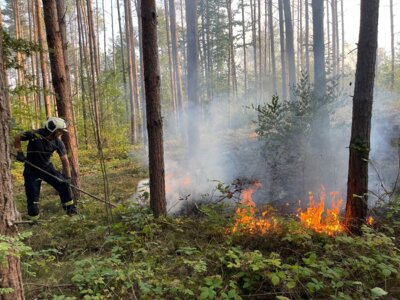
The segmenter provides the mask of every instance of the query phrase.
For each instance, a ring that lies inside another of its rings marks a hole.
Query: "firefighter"
[[[76,207],[73,200],[70,184],[71,184],[71,172],[65,145],[61,139],[63,132],[67,132],[67,124],[64,119],[56,117],[51,117],[46,122],[45,126],[37,130],[27,131],[16,137],[14,143],[17,153],[17,160],[21,162],[28,162],[40,168],[56,177],[52,177],[46,174],[26,163],[25,164],[23,173],[25,184],[25,189],[27,200],[27,206],[28,216],[32,219],[37,219],[39,216],[39,199],[42,180],[54,187],[58,191],[62,205],[67,214],[71,216],[77,213]],[[57,152],[61,160],[63,168],[63,174],[56,170],[50,160],[54,151]],[[21,141],[28,141],[27,150],[26,158],[21,148]]]

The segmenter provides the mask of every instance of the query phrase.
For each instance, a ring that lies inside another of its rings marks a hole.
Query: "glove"
[[[18,151],[17,154],[16,159],[21,162],[25,162],[25,156],[23,152],[22,151]]]

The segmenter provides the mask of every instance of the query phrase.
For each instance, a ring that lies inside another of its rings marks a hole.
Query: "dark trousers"
[[[38,170],[32,168],[28,166],[25,167],[24,173],[25,185],[25,189],[27,200],[28,214],[31,216],[35,216],[39,214],[38,205],[42,180],[46,182],[56,189],[58,192],[62,203],[66,203],[72,201],[72,195],[70,187],[68,183],[62,182],[56,179],[65,180],[64,176],[54,168],[55,167],[51,164],[43,169],[47,172],[51,174],[57,178],[54,178]]]

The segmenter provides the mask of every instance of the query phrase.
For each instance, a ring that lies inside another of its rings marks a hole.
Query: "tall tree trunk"
[[[301,72],[304,70],[303,47],[304,47],[303,36],[303,0],[299,0],[298,3],[299,6],[298,11],[299,18],[298,23],[299,23],[298,36],[297,36],[299,47],[298,54],[297,54],[299,58],[298,60],[299,62],[299,68]]]
[[[324,4],[323,0],[312,0],[313,26],[313,38],[314,60],[314,83],[315,93],[318,99],[321,99],[325,95],[326,85],[325,57],[324,34]]]
[[[173,66],[175,78],[174,83],[175,81],[175,88],[177,99],[178,119],[182,121],[184,105],[183,102],[183,97],[182,92],[183,94],[180,63],[178,49],[178,42],[176,26],[176,19],[175,0],[169,0],[170,27],[171,36],[172,50],[172,54]]]
[[[280,42],[281,64],[281,74],[282,80],[281,78],[282,92],[281,97],[283,100],[287,100],[287,83],[286,85],[287,80],[286,65],[285,44],[285,40],[283,12],[283,0],[278,0],[279,21],[280,37]]]
[[[259,76],[258,79],[258,87],[260,95],[264,94],[263,93],[262,88],[263,90],[262,81],[262,80],[265,75],[262,71],[263,69],[263,61],[262,44],[261,39],[262,41],[261,26],[261,0],[257,0],[257,17],[258,37],[258,62],[259,60],[258,67],[258,72]]]
[[[59,110],[59,114],[64,111],[63,116],[64,114],[65,118],[69,125],[69,129],[68,133],[64,139],[69,148],[69,160],[71,168],[72,182],[74,186],[80,187],[80,170],[79,172],[78,154],[77,150],[78,146],[77,133],[75,124],[74,119],[74,114],[72,102],[71,82],[69,65],[68,60],[68,43],[67,39],[66,18],[66,9],[65,0],[56,0],[57,6],[58,23],[61,37],[63,54],[64,65],[65,69],[65,77],[67,81],[68,95],[64,101],[69,102],[68,104],[63,104],[63,108]],[[79,190],[73,189],[74,198],[78,199],[80,195]]]
[[[112,45],[112,60],[113,72],[117,71],[116,70],[115,53],[115,41],[114,24],[114,14],[113,1],[115,0],[111,0],[110,6],[111,12],[111,27],[112,35],[111,39]]]
[[[35,23],[36,15],[34,7],[32,0],[28,0],[28,11],[30,11],[28,18],[29,34],[29,38],[30,42],[37,43],[36,28]],[[34,115],[35,116],[31,115],[31,119],[34,126],[32,127],[36,127],[40,124],[39,119],[39,100],[40,94],[38,90],[33,93],[33,103]],[[37,78],[36,69],[36,60],[37,52],[31,54],[30,60],[31,62],[31,82],[30,84],[34,86],[36,83],[35,79]],[[29,110],[32,111],[32,106]]]
[[[338,49],[337,40],[337,34],[336,29],[337,19],[336,10],[337,12],[336,2],[335,0],[331,0],[331,6],[332,32],[332,75],[335,76],[337,75],[337,47]],[[330,7],[326,8],[329,9],[329,8]]]
[[[228,15],[229,38],[230,48],[230,59],[229,63],[231,66],[231,79],[233,91],[235,96],[237,96],[237,87],[236,68],[234,48],[233,27],[232,7],[230,6],[232,5],[231,0],[226,0],[227,9]]]
[[[272,4],[272,0],[268,0],[268,12],[269,32],[269,39],[271,55],[272,76],[273,90],[273,94],[277,94],[276,70],[275,49],[275,42],[274,38],[275,32],[274,34],[273,15]]]
[[[361,227],[365,220],[367,215],[368,203],[368,171],[370,144],[370,136],[375,70],[377,46],[378,25],[379,13],[379,0],[361,0],[361,11],[357,61],[353,102],[352,129],[349,149],[350,153],[349,158],[349,165],[347,191],[347,197],[345,223],[349,231],[355,234],[361,234]]]
[[[98,40],[96,37],[95,31],[93,14],[92,5],[92,0],[87,0],[87,12],[89,28],[89,37],[92,41],[93,50],[94,52],[95,66],[96,74],[96,78],[99,78],[100,74],[100,63],[98,45]]]
[[[286,43],[288,67],[289,77],[289,81],[290,97],[292,101],[295,101],[295,91],[294,91],[296,83],[296,78],[295,55],[294,51],[293,32],[293,28],[291,14],[290,0],[283,0],[284,7],[286,36]]]
[[[157,40],[157,17],[155,0],[141,0],[142,31],[144,70],[146,98],[147,124],[148,131],[149,153],[150,194],[150,205],[154,215],[157,217],[166,214],[165,179],[163,139],[163,128],[161,110],[160,87],[160,77]]]
[[[102,8],[103,26],[103,41],[104,59],[104,70],[107,70],[107,50],[106,46],[107,42],[106,33],[106,26],[105,9],[104,0],[102,0]],[[111,21],[112,23],[112,20]]]
[[[242,31],[243,49],[243,54],[244,72],[244,87],[245,93],[247,90],[247,59],[246,46],[247,48],[246,41],[246,30],[245,15],[245,11],[244,0],[241,0],[241,5],[242,11],[241,9],[242,15]]]
[[[345,38],[344,19],[344,0],[341,0],[341,43],[342,41],[341,47],[342,45],[341,54],[341,72],[343,76],[345,72],[345,62],[344,64],[345,58]],[[344,81],[342,76],[341,82],[343,88]]]
[[[310,47],[309,42],[309,0],[305,0],[305,58],[306,72],[308,76],[310,76],[310,72],[309,47]]]
[[[131,15],[130,0],[124,0],[125,19],[126,33],[127,47],[128,67],[128,71],[130,98],[130,109],[131,141],[132,145],[138,143],[138,135],[136,115],[136,86],[134,80],[135,72],[133,64],[133,40],[132,42],[133,36],[133,28],[131,23],[132,21]]]
[[[186,15],[187,37],[187,59],[188,93],[188,121],[189,153],[195,153],[199,142],[198,121],[199,108],[198,93],[198,49],[197,40],[198,42],[197,33],[198,33],[197,26],[197,0],[186,0]]]
[[[9,137],[9,129],[10,113],[9,108],[6,82],[5,77],[5,69],[2,55],[0,55],[0,179],[0,236],[15,238],[18,234],[18,230],[15,224],[19,217],[13,197],[12,181],[11,176],[11,162],[9,153],[11,153]],[[13,289],[12,293],[0,295],[0,300],[16,300],[25,299],[24,294],[22,276],[19,257],[14,255],[7,255],[4,259],[4,261],[0,261],[0,289],[9,288]],[[2,24],[0,19],[0,53],[3,53],[3,49]]]
[[[329,0],[326,0],[326,22],[327,38],[327,42],[326,46],[327,52],[326,50],[327,56],[327,61],[329,73],[331,73],[331,34],[330,25]]]
[[[176,97],[176,86],[175,81],[173,64],[172,60],[171,45],[170,33],[171,29],[170,24],[169,9],[168,4],[168,0],[164,0],[164,4],[166,24],[167,45],[168,59],[168,64],[170,84],[171,102],[172,107],[175,120],[176,122],[177,120],[177,115],[178,113]]]
[[[142,31],[141,5],[141,0],[135,0],[137,15],[138,20],[139,42],[140,67],[139,75],[140,83],[140,97],[142,112],[142,131],[144,144],[147,145],[147,127],[145,100],[145,92],[144,75],[143,54]]]
[[[16,56],[16,62],[18,66],[17,73],[18,77],[17,80],[18,86],[24,86],[25,84],[25,57],[21,52],[17,51]],[[18,0],[13,0],[14,17],[15,35],[15,39],[19,39],[23,38],[22,33],[22,31],[20,21],[19,5]],[[22,107],[23,105],[25,110],[27,103],[26,95],[24,93],[23,95],[19,95],[19,105],[20,111],[22,111]],[[23,122],[22,121],[22,119],[20,115],[19,123]]]
[[[390,87],[393,91],[394,86],[395,72],[395,58],[394,33],[394,23],[393,4],[393,0],[390,0],[390,22],[391,42],[391,72],[390,83]]]
[[[77,19],[78,25],[79,50],[80,64],[80,78],[82,93],[82,113],[83,117],[84,135],[86,150],[88,147],[88,127],[87,122],[88,116],[85,103],[86,95],[86,91],[84,79],[84,71],[88,67],[86,51],[87,47],[84,42],[83,21],[82,11],[80,3],[80,0],[76,0]]]
[[[251,16],[252,37],[253,57],[254,71],[255,85],[259,77],[258,73],[257,52],[257,40],[256,21],[255,0],[250,0]]]
[[[58,115],[66,120],[69,125],[69,130],[64,136],[64,141],[69,152],[69,158],[71,166],[73,184],[80,188],[79,167],[78,159],[77,142],[75,132],[75,125],[73,121],[73,117],[72,102],[70,94],[69,82],[67,77],[66,70],[61,30],[58,19],[57,5],[55,0],[43,0],[44,16],[46,28],[48,47],[53,50],[49,52],[52,75],[52,80],[56,96]],[[79,193],[74,190],[74,196],[79,198]]]
[[[45,44],[43,28],[43,20],[41,4],[41,0],[36,0],[37,20],[38,35],[40,48],[43,50],[40,53],[41,72],[42,76],[42,82],[44,98],[46,117],[48,118],[52,116],[51,99],[49,95],[50,91],[49,86],[47,74],[47,60],[45,51]]]
[[[125,71],[124,46],[123,38],[122,23],[121,18],[120,5],[119,0],[115,0],[117,1],[117,11],[118,17],[119,33],[120,39],[121,55],[122,73],[123,77],[124,93],[125,105],[125,109],[127,120],[129,116],[129,103],[127,89],[126,70]]]

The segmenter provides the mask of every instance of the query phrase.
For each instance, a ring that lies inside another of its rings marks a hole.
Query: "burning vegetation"
[[[330,192],[331,208],[327,208],[326,197],[326,190],[322,185],[317,200],[310,191],[308,195],[309,201],[306,210],[298,209],[298,216],[302,225],[306,228],[308,228],[320,233],[324,233],[331,236],[346,231],[340,220],[340,211],[343,207],[343,200],[338,192]],[[236,210],[234,218],[234,222],[230,230],[232,234],[236,233],[266,235],[273,226],[274,222],[273,218],[269,215],[267,211],[263,211],[259,216],[256,211],[256,205],[252,198],[253,193],[261,187],[261,183],[255,181],[249,188],[242,191],[240,205]],[[368,223],[371,224],[370,219]]]
[[[340,220],[339,216],[340,210],[343,204],[343,200],[338,192],[330,192],[331,200],[331,209],[325,209],[326,190],[324,186],[321,186],[318,199],[317,201],[314,197],[314,194],[310,191],[308,196],[309,200],[307,209],[303,212],[299,207],[299,217],[303,226],[312,229],[317,232],[324,233],[329,235],[333,235],[344,231],[345,230]]]

